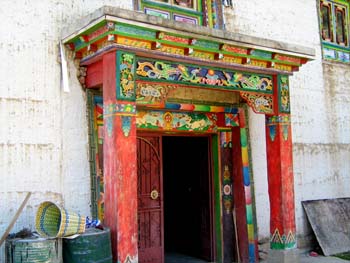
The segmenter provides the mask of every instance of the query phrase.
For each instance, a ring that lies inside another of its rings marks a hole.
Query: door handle
[[[155,189],[151,191],[150,196],[152,200],[156,200],[159,196],[159,194],[157,190]]]

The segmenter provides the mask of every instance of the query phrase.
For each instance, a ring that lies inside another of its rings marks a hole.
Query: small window
[[[349,33],[350,30],[349,25],[350,24],[349,20],[350,0],[319,0],[320,32],[322,43],[323,58],[329,60],[350,63],[350,56]]]
[[[214,28],[222,28],[223,24],[222,11],[219,4],[222,1],[218,0],[150,0],[136,0],[136,9],[150,15],[157,16],[168,19],[180,22],[199,25],[206,26]]]
[[[332,41],[332,33],[331,20],[332,22],[331,15],[331,6],[327,3],[325,3],[321,2],[321,29],[322,39],[328,41]]]
[[[345,8],[343,8],[336,6],[335,12],[336,20],[336,40],[339,45],[347,46],[346,25],[345,19],[346,17]]]

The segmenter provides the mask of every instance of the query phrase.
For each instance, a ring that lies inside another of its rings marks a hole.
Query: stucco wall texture
[[[58,45],[63,28],[104,5],[116,5],[123,8],[132,9],[132,1],[96,0],[92,1],[76,0],[45,1],[33,0],[1,0],[0,15],[2,19],[0,26],[0,56],[2,60],[0,65],[0,172],[2,181],[0,185],[0,236],[4,232],[28,191],[33,193],[11,232],[20,230],[24,227],[34,229],[34,215],[39,204],[46,199],[63,205],[67,208],[86,215],[90,215],[90,189],[86,108],[86,96],[76,78],[77,69],[72,59],[68,57],[70,76],[69,80],[70,92],[63,92],[61,85],[61,77]],[[311,233],[301,205],[301,200],[349,196],[350,119],[350,71],[348,65],[322,63],[316,6],[316,0],[268,0],[264,1],[250,0],[248,1],[234,1],[234,8],[224,8],[227,30],[259,37],[293,43],[315,48],[317,53],[316,60],[305,65],[291,77],[291,101],[294,149],[294,165],[297,231],[301,245]],[[259,240],[269,237],[269,205],[267,187],[264,116],[255,114],[250,110],[250,128]],[[4,262],[4,244],[0,249],[0,262]]]

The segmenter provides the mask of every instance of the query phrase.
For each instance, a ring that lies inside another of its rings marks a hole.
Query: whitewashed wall
[[[326,63],[322,64],[316,0],[268,0],[264,1],[254,0],[247,1],[234,1],[233,9],[229,8],[225,9],[227,29],[234,32],[302,45],[315,48],[316,54],[316,60],[305,65],[290,78],[293,144],[293,149],[295,184],[296,218],[299,247],[306,247],[312,235],[300,201],[307,200],[350,196],[349,180],[350,170],[350,119],[350,69],[349,65],[342,65],[338,63]],[[269,204],[267,190],[267,185],[265,143],[264,118],[250,111],[250,130],[255,188],[259,240],[268,240],[269,234]]]
[[[11,231],[16,232],[25,227],[34,230],[34,215],[39,204],[45,200],[53,201],[81,214],[90,215],[90,188],[88,154],[88,144],[85,94],[76,79],[76,70],[72,60],[69,65],[70,71],[70,93],[64,93],[60,86],[60,70],[58,46],[62,28],[73,23],[79,18],[92,12],[103,5],[113,5],[117,2],[119,6],[132,9],[132,1],[96,0],[87,1],[81,0],[52,0],[48,1],[30,0],[1,0],[0,15],[2,21],[0,25],[0,135],[0,235],[1,237],[29,190],[33,193],[28,203]],[[4,262],[4,244],[0,249],[0,262]]]

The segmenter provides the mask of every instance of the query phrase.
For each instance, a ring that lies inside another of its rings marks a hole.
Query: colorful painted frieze
[[[137,111],[136,125],[138,129],[149,129],[167,131],[172,131],[207,132],[217,132],[217,118],[216,114],[212,113],[196,113],[174,112],[152,111]]]
[[[138,59],[136,73],[137,79],[153,81],[164,81],[181,84],[186,84],[185,83],[196,86],[201,86],[227,90],[235,90],[258,91],[266,93],[272,93],[273,86],[272,81],[272,76],[264,75],[251,74],[220,69],[215,68],[203,67],[183,63],[179,64],[163,61],[156,61],[152,60]]]

